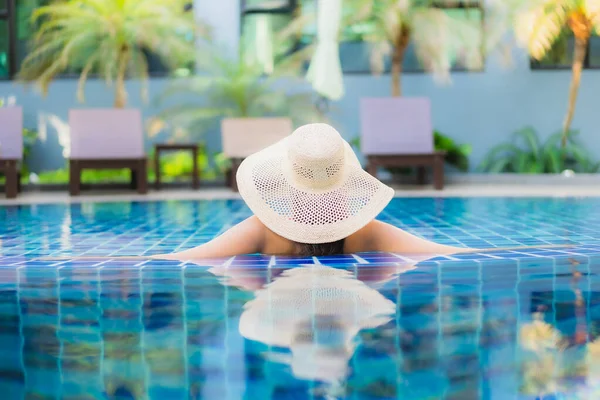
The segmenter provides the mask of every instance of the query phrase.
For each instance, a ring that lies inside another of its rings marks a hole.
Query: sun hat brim
[[[383,211],[394,195],[394,190],[364,171],[357,158],[348,143],[344,141],[345,150],[344,175],[335,187],[320,189],[307,188],[296,183],[286,167],[287,153],[290,141],[290,136],[248,157],[241,163],[236,176],[240,195],[259,220],[270,230],[287,239],[298,243],[313,244],[331,243],[348,237],[365,226]]]

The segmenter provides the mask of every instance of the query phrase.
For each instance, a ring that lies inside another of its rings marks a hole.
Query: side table
[[[159,190],[161,186],[161,177],[160,156],[161,152],[176,151],[191,151],[193,160],[192,184],[193,189],[198,189],[200,186],[198,163],[198,144],[155,144],[155,153],[154,157],[155,169],[155,189]]]

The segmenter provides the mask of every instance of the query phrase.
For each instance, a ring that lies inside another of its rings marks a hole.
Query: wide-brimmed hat
[[[363,170],[351,147],[334,128],[326,124],[309,124],[296,129],[290,136],[246,158],[238,168],[237,181],[240,194],[252,211],[266,227],[284,238],[300,243],[314,244],[334,242],[346,238],[366,225],[380,213],[393,197],[394,191]]]

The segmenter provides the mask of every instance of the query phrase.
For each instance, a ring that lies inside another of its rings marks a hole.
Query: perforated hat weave
[[[350,146],[333,127],[326,124],[309,124],[296,129],[290,136],[245,159],[240,166],[236,177],[240,194],[250,208],[263,224],[280,236],[299,243],[315,244],[335,242],[351,235],[373,220],[385,207],[393,197],[394,191],[364,171]]]

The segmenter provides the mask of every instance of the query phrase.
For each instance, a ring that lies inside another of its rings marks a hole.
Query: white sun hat
[[[310,244],[330,243],[346,238],[368,224],[381,212],[393,197],[394,191],[363,170],[351,147],[334,128],[326,124],[319,123],[306,125],[297,129],[289,136],[275,144],[246,158],[239,167],[237,177],[239,192],[249,207],[264,225],[279,235],[294,242]]]

